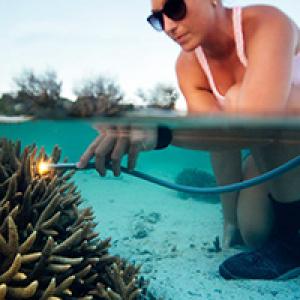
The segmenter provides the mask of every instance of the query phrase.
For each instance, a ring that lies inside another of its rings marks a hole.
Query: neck
[[[214,59],[221,59],[229,57],[235,50],[235,43],[233,30],[232,19],[232,10],[224,7],[217,8],[215,22],[212,27],[212,30],[208,34],[206,38],[201,45],[206,55]]]

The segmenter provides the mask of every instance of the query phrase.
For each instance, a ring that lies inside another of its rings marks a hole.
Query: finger
[[[80,158],[79,162],[77,163],[77,167],[80,168],[84,168],[87,164],[89,160],[93,157],[95,153],[95,149],[96,149],[99,143],[101,143],[101,142],[103,138],[102,136],[98,136],[88,147],[85,152],[84,152]]]
[[[104,135],[107,133],[107,130],[114,129],[114,126],[111,126],[106,124],[98,123],[94,123],[92,127],[100,133]]]
[[[121,172],[121,162],[122,158],[127,151],[128,150],[129,142],[128,138],[126,137],[122,137],[118,139],[115,147],[113,151],[111,156],[112,168],[113,172],[115,176],[119,176]]]
[[[116,128],[118,135],[118,137],[125,137],[130,138],[130,130],[129,126],[117,126]]]
[[[132,143],[129,149],[128,156],[128,169],[129,171],[133,171],[136,165],[137,158],[139,153],[142,149],[141,150],[142,146],[141,143],[134,143],[133,145]]]
[[[106,160],[106,156],[111,152],[115,144],[116,137],[113,135],[109,135],[108,137],[107,135],[97,147],[95,151],[96,163],[96,169],[99,173],[101,176],[105,176],[106,172],[105,164]]]

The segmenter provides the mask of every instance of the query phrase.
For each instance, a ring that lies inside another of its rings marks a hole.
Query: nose
[[[177,22],[171,19],[164,15],[163,14],[164,22],[164,30],[168,35],[172,35],[176,31],[177,23]]]

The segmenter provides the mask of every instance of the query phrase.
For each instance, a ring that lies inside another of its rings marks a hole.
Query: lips
[[[183,35],[180,35],[176,37],[175,36],[175,41],[180,44],[183,42],[186,36],[186,34],[181,34]]]

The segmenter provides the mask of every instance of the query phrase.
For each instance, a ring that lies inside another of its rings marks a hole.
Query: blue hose
[[[300,165],[300,155],[294,158],[274,169],[256,177],[240,182],[222,186],[212,187],[198,187],[188,186],[172,183],[152,176],[138,171],[128,171],[128,169],[124,167],[121,167],[121,170],[125,173],[142,179],[159,185],[167,188],[182,192],[198,194],[216,194],[236,191],[248,188],[252,186],[257,185],[274,178],[279,176]]]

